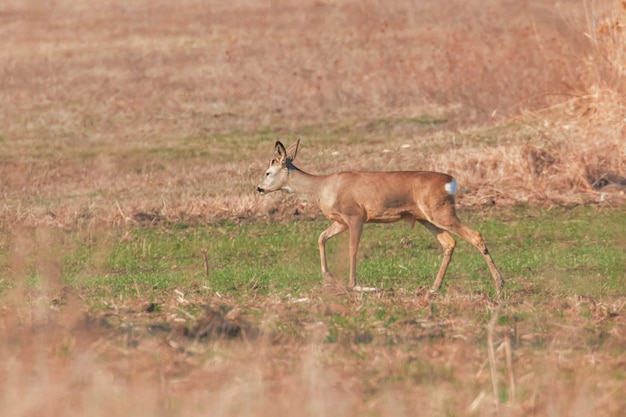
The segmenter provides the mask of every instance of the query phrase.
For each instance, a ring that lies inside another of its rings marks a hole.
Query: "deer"
[[[504,282],[493,260],[481,234],[461,222],[456,213],[455,198],[458,188],[456,179],[445,173],[426,171],[340,172],[327,175],[311,175],[294,166],[300,140],[298,139],[286,149],[280,140],[275,143],[275,156],[271,161],[263,179],[257,187],[258,193],[267,194],[281,190],[306,196],[317,205],[326,218],[333,222],[318,238],[322,274],[325,281],[336,281],[328,268],[326,253],[326,244],[329,239],[347,230],[349,234],[349,284],[347,289],[358,291],[356,270],[357,266],[357,253],[364,225],[368,223],[391,223],[404,220],[413,228],[416,222],[424,226],[441,244],[443,251],[443,259],[429,294],[439,293],[457,242],[451,233],[456,234],[479,250],[486,261],[494,282],[498,300],[504,286]]]

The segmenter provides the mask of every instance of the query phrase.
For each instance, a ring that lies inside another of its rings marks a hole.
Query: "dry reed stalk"
[[[205,248],[204,247],[201,251],[202,256],[203,260],[205,276],[208,277],[209,277],[210,270],[209,266],[208,255],[208,250]]]
[[[515,376],[513,368],[512,353],[511,342],[509,334],[505,334],[504,342],[505,354],[507,370],[509,377],[509,381],[510,403],[515,405],[517,401],[516,389]]]
[[[490,368],[491,378],[494,400],[494,405],[497,415],[500,415],[500,404],[498,374],[497,370],[493,337],[494,329],[500,314],[500,305],[498,305],[487,325],[487,339],[488,357]]]

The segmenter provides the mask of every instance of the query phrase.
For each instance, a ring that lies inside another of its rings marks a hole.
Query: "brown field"
[[[601,198],[591,185],[610,175],[624,175],[624,54],[620,22],[622,9],[594,4],[593,16],[577,1],[516,5],[495,0],[486,2],[391,2],[275,2],[271,5],[242,1],[223,6],[220,2],[186,1],[174,5],[167,2],[62,2],[51,5],[19,1],[4,2],[0,11],[2,82],[0,105],[1,186],[3,195],[0,218],[4,224],[45,224],[67,227],[125,223],[137,212],[157,212],[165,217],[240,218],[261,216],[277,204],[250,194],[276,137],[301,135],[309,169],[326,172],[344,169],[437,169],[455,174],[468,191],[461,205],[503,204],[522,200],[544,204],[583,203]],[[409,122],[426,117],[448,121],[434,130]],[[354,136],[363,139],[347,149]]]
[[[0,13],[0,247],[9,251],[10,264],[0,271],[0,284],[24,279],[21,256],[52,243],[55,230],[91,232],[112,228],[131,228],[148,218],[195,222],[290,220],[296,208],[312,217],[318,214],[306,204],[283,196],[259,197],[253,192],[277,138],[301,137],[302,167],[318,174],[350,169],[430,169],[450,172],[463,184],[459,204],[467,208],[599,204],[624,207],[626,184],[626,3],[606,1],[357,1],[233,1],[61,0],[54,2],[3,0]],[[354,314],[362,301],[359,296],[320,295],[309,303],[287,305],[269,297],[240,304],[229,297],[191,295],[186,302],[212,305],[194,329],[178,327],[166,317],[185,303],[175,297],[159,300],[167,328],[146,331],[155,318],[146,314],[145,298],[127,301],[113,312],[86,312],[86,295],[65,290],[52,249],[42,250],[38,260],[51,277],[47,287],[32,292],[17,284],[0,299],[0,415],[266,416],[295,415],[535,415],[558,416],[625,415],[624,379],[602,378],[615,369],[625,369],[625,328],[623,299],[604,304],[577,298],[546,302],[542,308],[564,311],[569,326],[541,330],[541,325],[508,333],[511,323],[497,323],[495,349],[499,384],[510,389],[499,410],[493,407],[489,355],[486,346],[488,313],[496,307],[487,299],[473,299],[451,290],[438,301],[441,320],[409,321],[395,325],[393,335],[378,335],[375,343],[357,329],[332,344],[324,344],[328,316]],[[570,351],[582,336],[593,341],[603,337],[589,323],[601,325],[610,318],[616,323],[606,353]],[[382,295],[378,301],[384,307],[427,310],[433,305],[412,294]],[[510,349],[523,335],[529,343],[550,341],[549,351],[517,350],[512,370]],[[511,295],[509,311],[533,315],[535,306],[525,304],[524,294]],[[423,380],[396,378],[408,368],[422,366]],[[220,306],[235,307],[223,318]],[[450,375],[467,375],[465,385]],[[517,385],[519,402],[509,395]]]

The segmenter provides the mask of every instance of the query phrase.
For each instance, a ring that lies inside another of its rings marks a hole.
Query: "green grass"
[[[139,293],[145,295],[175,289],[201,288],[206,292],[243,296],[253,294],[298,296],[322,288],[316,237],[328,226],[328,221],[320,220],[284,223],[204,224],[192,225],[172,224],[86,233],[76,232],[55,235],[55,252],[46,256],[62,259],[61,279],[75,287],[130,295]],[[521,208],[501,211],[460,213],[461,219],[482,233],[505,280],[507,292],[530,291],[548,297],[553,295],[622,296],[626,294],[626,262],[623,255],[626,242],[623,236],[626,215],[623,211],[583,207],[571,210],[561,209],[546,211]],[[441,247],[428,231],[418,225],[413,231],[403,222],[390,225],[366,225],[359,250],[358,276],[360,283],[390,290],[414,291],[431,285],[441,260]],[[467,242],[460,240],[444,282],[443,293],[453,286],[461,292],[494,294],[492,279],[481,255]],[[327,246],[331,271],[343,282],[347,282],[348,268],[347,232],[330,240]],[[22,269],[32,277],[46,275],[45,263],[37,259],[43,245],[40,241],[24,259]],[[6,289],[12,283],[9,236],[0,249],[1,288]],[[35,284],[28,278],[28,287]]]
[[[173,224],[88,233],[74,232],[54,237],[58,241],[53,257],[62,258],[61,273],[63,281],[75,287],[112,293],[149,295],[162,290],[199,288],[208,293],[216,292],[238,296],[257,294],[295,297],[322,288],[316,236],[328,226],[328,221],[320,220],[287,223],[199,224],[194,226]],[[626,243],[622,233],[626,224],[626,214],[621,210],[606,210],[590,207],[570,210],[561,209],[546,211],[527,209],[461,213],[461,219],[482,233],[507,284],[507,292],[527,290],[546,296],[557,295],[622,296],[626,294],[626,265],[623,254]],[[441,248],[429,232],[418,226],[412,231],[404,222],[390,225],[366,225],[359,253],[358,275],[360,283],[390,290],[414,291],[431,285],[441,260]],[[493,282],[482,257],[468,242],[460,241],[444,282],[443,293],[453,286],[463,292],[493,294]],[[330,240],[327,246],[331,270],[342,282],[347,282],[348,267],[347,232]],[[11,284],[8,237],[0,250],[0,264],[3,272],[1,289]],[[25,257],[26,269],[32,277],[44,274],[37,259],[37,250]]]

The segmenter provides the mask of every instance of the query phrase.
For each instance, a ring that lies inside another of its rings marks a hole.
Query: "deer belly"
[[[417,213],[412,210],[388,210],[380,212],[367,212],[366,223],[390,223],[397,222],[403,220],[407,221],[412,224],[417,220],[424,217]]]

